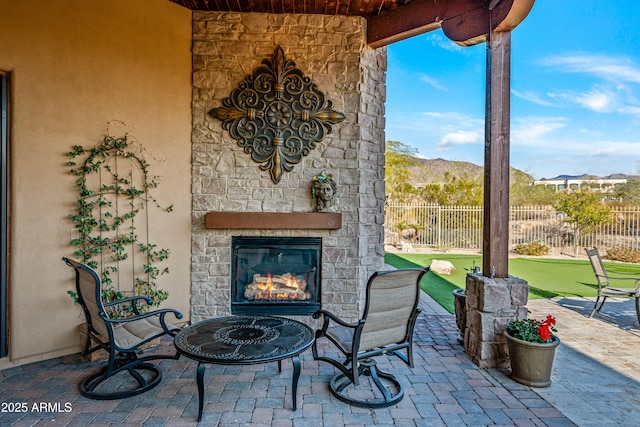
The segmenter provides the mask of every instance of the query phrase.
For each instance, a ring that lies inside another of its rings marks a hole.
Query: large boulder
[[[457,270],[452,263],[448,261],[444,260],[439,260],[433,259],[430,267],[431,271],[433,271],[439,274],[451,274]]]

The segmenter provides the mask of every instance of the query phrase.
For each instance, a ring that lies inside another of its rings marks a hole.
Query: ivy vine
[[[158,187],[158,177],[149,175],[149,165],[144,156],[145,151],[137,141],[126,132],[121,136],[112,136],[107,133],[100,143],[89,149],[76,144],[67,154],[71,159],[67,163],[71,173],[77,177],[75,184],[79,194],[74,212],[70,214],[78,234],[69,242],[77,249],[73,252],[77,259],[100,272],[103,287],[102,298],[105,303],[125,298],[114,278],[121,262],[142,255],[141,271],[134,271],[134,294],[151,298],[153,306],[159,306],[168,296],[168,292],[157,288],[157,277],[169,272],[169,268],[157,266],[169,257],[169,251],[149,242],[148,235],[148,224],[144,232],[144,240],[138,237],[135,219],[142,212],[148,212],[149,202],[167,212],[171,212],[174,206],[162,207],[149,191]],[[73,291],[67,291],[76,301],[78,295]],[[114,313],[122,315],[127,313]]]

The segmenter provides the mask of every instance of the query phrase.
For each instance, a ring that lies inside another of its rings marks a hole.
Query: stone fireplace
[[[308,314],[309,309],[321,306],[348,320],[355,320],[361,311],[367,277],[374,271],[383,268],[384,164],[384,115],[386,48],[372,49],[366,43],[366,20],[361,17],[244,13],[193,12],[193,83],[192,184],[193,200],[191,301],[191,317],[194,322],[214,316],[227,315],[237,310],[239,290],[236,282],[239,269],[245,268],[232,250],[238,239],[269,238],[272,242],[308,239],[322,241],[316,270],[276,271],[280,282],[286,274],[307,275],[307,289],[313,287],[314,294],[309,302],[297,302],[293,315]],[[337,125],[276,183],[255,163],[222,126],[220,122],[207,114],[212,108],[217,108],[242,79],[273,53],[276,46],[281,46],[285,54],[305,73],[345,116],[345,120]],[[313,177],[324,171],[332,172],[337,185],[336,213],[318,213],[311,192]],[[249,251],[244,258],[269,259],[269,253]],[[306,253],[290,264],[306,264],[305,258],[316,256]],[[259,265],[250,275],[260,274],[259,281],[267,281]],[[273,315],[269,305],[277,302],[272,301],[257,308]],[[242,301],[244,307],[258,304]]]

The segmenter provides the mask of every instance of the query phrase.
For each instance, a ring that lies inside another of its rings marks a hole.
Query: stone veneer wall
[[[230,244],[232,235],[297,236],[323,237],[322,306],[350,320],[356,319],[362,307],[366,280],[372,272],[383,267],[384,137],[384,117],[386,49],[372,49],[366,45],[366,21],[358,17],[288,14],[193,12],[193,159],[192,163],[193,197],[191,306],[192,321],[230,313]],[[243,78],[272,54],[278,45],[282,47],[287,59],[291,60],[333,101],[335,109],[347,115],[345,121],[333,127],[333,131],[276,185],[222,128],[221,122],[206,115],[211,108],[218,107]],[[313,212],[315,208],[310,189],[313,176],[324,170],[334,173],[338,186],[338,209],[343,215],[342,229],[336,230],[216,230],[204,228],[204,215],[209,211],[254,212]]]
[[[481,368],[506,368],[510,367],[510,362],[507,343],[503,335],[509,321],[527,319],[527,306],[529,287],[526,281],[512,276],[505,278],[492,278],[469,273],[466,279],[466,325],[464,333],[464,344],[465,352],[475,364]]]

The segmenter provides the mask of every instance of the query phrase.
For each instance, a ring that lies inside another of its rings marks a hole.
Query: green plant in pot
[[[149,239],[149,207],[153,205],[167,212],[172,212],[172,206],[162,207],[149,191],[158,187],[158,177],[150,174],[149,165],[144,155],[147,151],[126,130],[116,129],[126,127],[122,122],[109,122],[109,131],[97,145],[91,148],[75,145],[67,155],[71,158],[67,163],[71,173],[76,176],[77,202],[74,212],[69,215],[75,226],[76,235],[71,239],[71,245],[75,247],[74,257],[99,272],[102,285],[102,298],[105,303],[115,301],[133,295],[148,296],[153,302],[152,306],[158,306],[168,297],[168,293],[157,286],[158,276],[168,273],[168,268],[158,265],[169,257],[169,250],[159,247]],[[129,313],[108,313],[114,317],[123,317]],[[75,291],[68,291],[71,297],[77,300]]]
[[[464,345],[464,338],[466,326],[466,296],[467,298],[466,288],[457,288],[452,291],[454,299],[454,311],[456,319],[456,324],[459,330],[459,334],[457,338],[458,342]],[[476,266],[474,260],[472,267],[468,269],[464,268],[470,272],[467,274],[480,274],[481,271],[480,266]]]
[[[511,366],[511,378],[517,382],[532,387],[548,387],[551,383],[551,372],[556,348],[560,343],[560,339],[554,335],[556,320],[552,315],[548,315],[544,320],[529,319],[512,321],[508,325],[504,335],[507,341]]]
[[[456,324],[458,328],[459,332],[457,339],[457,342],[464,343],[464,337],[466,326],[466,289],[461,288],[457,288],[452,291],[454,299],[454,311],[456,319]]]

